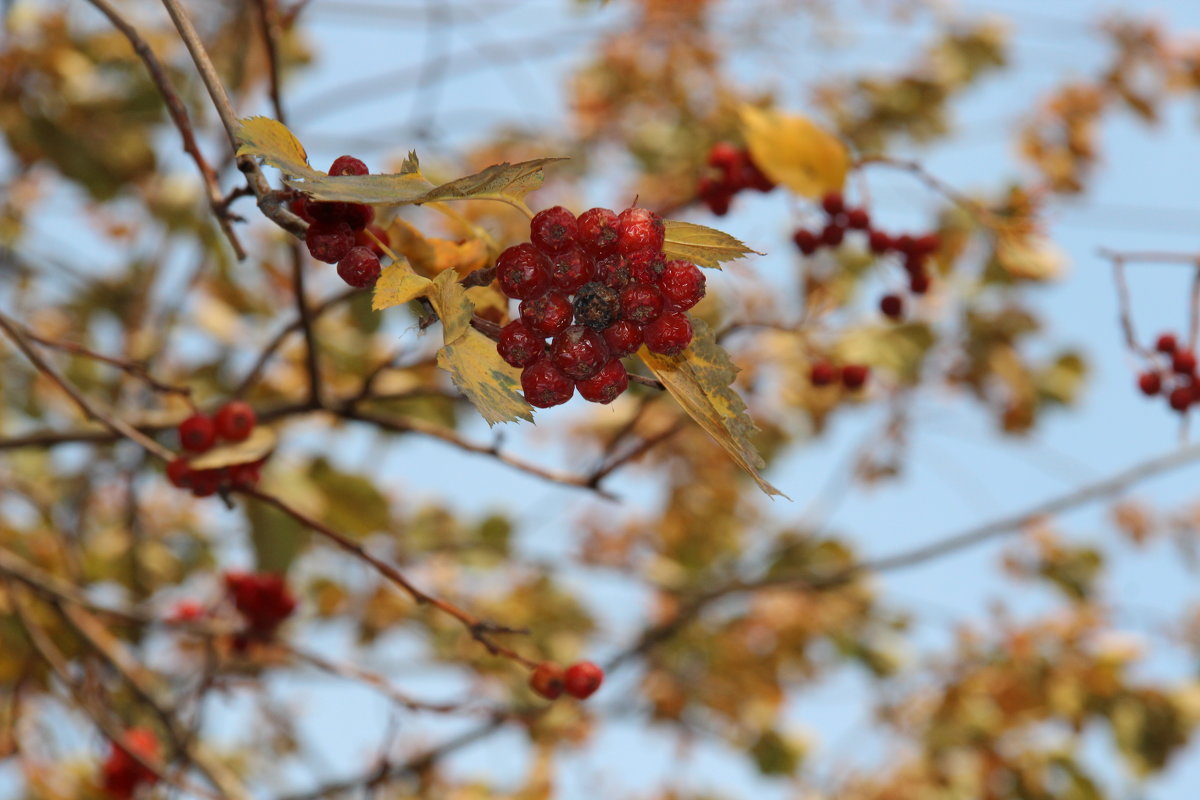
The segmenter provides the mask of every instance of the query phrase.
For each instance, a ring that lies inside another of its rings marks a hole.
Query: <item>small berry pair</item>
[[[1163,333],[1156,340],[1154,349],[1164,363],[1151,363],[1148,369],[1138,376],[1138,388],[1147,397],[1162,395],[1166,398],[1169,406],[1178,413],[1186,413],[1193,405],[1200,404],[1200,374],[1197,370],[1197,356],[1192,349],[1180,345],[1176,336],[1171,333]]]
[[[388,245],[388,237],[384,230],[374,225],[374,209],[369,205],[356,203],[315,201],[302,194],[293,199],[290,210],[310,224],[304,240],[312,258],[329,263],[336,263],[339,276],[349,285],[356,288],[368,288],[374,285],[381,272],[380,257],[385,254],[380,244]],[[344,155],[336,158],[329,170],[329,176],[361,176],[370,174],[366,164],[353,156]]]
[[[707,163],[717,174],[702,177],[697,188],[697,195],[716,216],[724,216],[729,210],[733,197],[743,189],[752,189],[762,192],[769,192],[776,186],[754,162],[748,150],[726,142],[713,144],[708,154]]]
[[[809,377],[811,385],[818,387],[829,386],[840,382],[842,386],[851,391],[860,389],[866,385],[870,374],[870,369],[867,365],[859,364],[850,364],[839,367],[828,361],[822,360],[812,364]]]
[[[585,699],[595,693],[603,682],[604,674],[602,668],[591,662],[578,662],[564,669],[559,664],[552,662],[541,662],[532,672],[530,678],[530,686],[535,693],[549,700],[555,700],[564,693],[581,700]]]
[[[272,573],[227,572],[223,579],[236,608],[247,624],[248,632],[257,638],[270,638],[281,624],[294,612],[297,602],[282,576]]]
[[[157,761],[161,756],[159,740],[152,730],[144,728],[132,728],[125,732],[123,743],[112,742],[110,752],[101,768],[100,787],[105,794],[117,800],[127,800],[132,797],[140,786],[152,786],[158,782],[158,775],[141,763],[138,758],[148,761]]]
[[[193,456],[206,452],[219,442],[234,443],[244,441],[252,434],[257,422],[255,411],[249,404],[241,401],[230,401],[212,416],[197,412],[179,424],[177,431],[182,449]],[[191,490],[195,497],[206,497],[215,494],[222,485],[256,485],[260,478],[262,460],[234,465],[218,469],[194,470],[184,455],[172,460],[167,466],[167,477],[174,486]]]
[[[666,229],[659,215],[642,208],[628,208],[618,215],[610,209],[593,208],[578,216],[558,205],[540,212],[530,222],[530,242],[509,247],[497,259],[496,274],[500,289],[509,297],[520,301],[519,316],[499,332],[497,351],[509,365],[522,369],[521,382],[527,402],[542,409],[568,402],[576,390],[589,402],[610,403],[627,389],[630,378],[621,360],[644,345],[652,352],[671,355],[685,350],[694,332],[686,312],[705,295],[705,277],[696,265],[682,260],[667,261],[662,251]]]

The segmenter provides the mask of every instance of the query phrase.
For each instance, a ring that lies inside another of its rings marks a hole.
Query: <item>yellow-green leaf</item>
[[[277,438],[271,428],[260,426],[255,428],[248,438],[240,442],[215,447],[201,455],[188,459],[189,466],[195,470],[219,469],[225,467],[254,462],[266,457],[275,449]]]
[[[846,363],[861,363],[890,371],[903,383],[917,383],[924,360],[935,339],[934,334],[924,322],[907,322],[899,325],[874,325],[856,328],[848,331],[836,347],[839,359]]]
[[[674,356],[655,354],[643,348],[638,354],[690,417],[694,420],[725,449],[738,465],[748,473],[766,494],[786,496],[759,475],[765,464],[749,439],[757,429],[740,397],[731,387],[737,372],[726,351],[718,345],[711,330],[703,321],[693,319],[694,338],[688,349]]]
[[[744,106],[741,110],[742,132],[752,158],[757,166],[772,180],[801,196],[814,197],[842,189],[849,166],[849,155],[844,145],[828,131],[802,115],[789,115],[773,110]]]
[[[470,326],[471,319],[474,313],[474,307],[467,295],[466,290],[461,284],[457,272],[450,269],[439,274],[430,287],[428,296],[443,325],[444,343],[448,345],[453,343],[466,333]]]
[[[532,410],[519,392],[519,373],[503,361],[497,352],[495,343],[473,328],[468,328],[465,333],[454,342],[443,347],[438,354],[438,366],[449,372],[454,383],[473,404],[489,425],[521,419],[532,420]]]
[[[240,120],[238,138],[241,143],[237,152],[237,156],[250,155],[260,157],[267,163],[278,168],[286,174],[301,175],[309,173],[316,174],[308,164],[308,156],[303,146],[287,127],[272,119],[264,117],[251,117]]]
[[[665,235],[663,251],[667,259],[683,259],[702,267],[720,269],[722,262],[735,260],[751,253],[759,255],[763,254],[753,250],[731,235],[715,229],[692,223],[674,220],[665,220]]]
[[[467,199],[488,199],[522,201],[525,195],[541,186],[544,178],[543,168],[547,164],[567,159],[561,158],[542,158],[512,164],[506,163],[491,166],[478,173],[455,180],[432,189],[427,193],[421,202]]]
[[[380,310],[407,303],[427,293],[432,283],[429,279],[415,273],[408,261],[402,260],[383,268],[382,273],[375,286],[372,306],[372,310]]]

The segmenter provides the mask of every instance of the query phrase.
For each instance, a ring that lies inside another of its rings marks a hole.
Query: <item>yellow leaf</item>
[[[848,331],[836,347],[838,358],[845,363],[861,363],[890,371],[901,381],[912,384],[918,382],[925,357],[936,339],[927,325],[921,322],[907,322],[896,325],[859,327]]]
[[[387,228],[392,249],[397,253],[406,257],[413,268],[422,275],[429,276],[436,274],[436,267],[437,255],[435,249],[431,243],[422,233],[409,223],[401,219],[397,219]]]
[[[455,180],[432,189],[427,193],[422,202],[462,199],[494,199],[522,201],[525,195],[541,186],[544,178],[543,169],[545,165],[567,159],[559,158],[542,158],[512,164],[506,163],[491,166],[478,173]]]
[[[1062,275],[1065,264],[1065,256],[1050,241],[1047,237],[1037,233],[1029,234],[1004,230],[998,235],[995,248],[995,257],[1000,266],[1012,276],[1023,279],[1037,281],[1054,280]]]
[[[415,273],[407,261],[402,260],[383,268],[382,273],[375,286],[372,306],[373,310],[381,310],[409,302],[425,294],[431,285],[431,281]]]
[[[665,220],[665,238],[662,250],[668,259],[683,259],[702,267],[721,269],[721,262],[734,260],[751,253],[764,255],[747,247],[735,237],[721,231],[701,225],[675,220]]]
[[[443,271],[433,282],[428,296],[443,325],[444,344],[452,344],[470,329],[470,322],[474,312],[473,305],[467,296],[465,288],[460,284],[458,274],[452,270]]]
[[[308,164],[308,156],[303,146],[287,127],[272,119],[264,117],[251,117],[240,121],[238,138],[241,143],[236,155],[255,155],[260,157],[267,163],[288,174],[301,175],[309,173],[316,174]]]
[[[766,494],[785,496],[758,473],[766,465],[749,439],[757,429],[749,415],[742,399],[731,387],[738,370],[731,362],[727,352],[718,345],[711,330],[703,321],[693,319],[694,337],[691,345],[682,353],[672,356],[654,354],[643,348],[639,354],[641,358],[691,418],[695,421],[724,448],[738,465],[749,474]]]
[[[519,373],[500,358],[494,342],[473,328],[468,328],[464,334],[454,342],[443,347],[438,354],[438,366],[449,372],[454,383],[473,404],[489,425],[521,419],[532,420],[532,410],[519,392]]]
[[[493,285],[475,286],[467,289],[467,295],[475,309],[477,314],[493,321],[499,321],[506,320],[509,311],[510,301],[508,297],[504,295]]]
[[[772,180],[801,196],[814,197],[842,189],[849,166],[849,155],[844,145],[830,133],[804,116],[783,114],[777,111],[745,106],[741,109],[742,131],[753,161]]]
[[[488,264],[488,253],[486,245],[478,239],[469,239],[459,242],[438,238],[428,239],[435,254],[434,269],[439,272],[446,270],[455,270],[461,277]]]
[[[188,459],[188,465],[195,470],[208,470],[254,462],[266,457],[275,449],[277,438],[272,429],[261,426],[255,428],[248,438],[240,442],[215,447],[201,455]]]

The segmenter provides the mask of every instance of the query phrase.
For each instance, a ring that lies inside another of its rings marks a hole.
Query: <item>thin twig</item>
[[[30,340],[40,345],[111,365],[142,381],[155,391],[166,394],[176,394],[186,397],[191,395],[191,388],[180,384],[171,384],[157,379],[149,374],[145,365],[136,361],[109,356],[92,350],[78,343],[53,339],[39,335],[25,326],[20,326],[23,334]]]

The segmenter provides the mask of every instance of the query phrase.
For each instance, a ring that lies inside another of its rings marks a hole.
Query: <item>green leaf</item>
[[[391,516],[389,503],[372,481],[364,477],[340,471],[323,458],[319,458],[309,466],[308,476],[314,489],[320,493],[322,503],[321,516],[330,527],[358,539],[391,527]]]
[[[735,260],[749,254],[764,255],[747,247],[740,241],[731,235],[715,229],[692,223],[674,220],[665,220],[665,235],[663,252],[668,259],[681,259],[689,261],[701,267],[720,269],[722,262]]]
[[[728,353],[718,345],[710,328],[701,320],[693,319],[694,337],[690,347],[680,354],[669,356],[651,353],[644,347],[638,354],[686,412],[693,419],[726,450],[738,465],[749,474],[766,494],[786,496],[759,475],[765,464],[750,439],[757,429],[746,408],[745,403],[731,387],[738,371],[729,358]]]
[[[265,503],[248,503],[243,506],[250,528],[250,538],[255,557],[257,571],[285,574],[295,560],[307,547],[311,538],[311,532],[292,517]]]
[[[464,334],[455,341],[441,348],[438,354],[438,366],[449,372],[454,383],[490,425],[523,419],[532,421],[532,410],[519,392],[519,373],[500,358],[494,342],[473,328],[467,328]]]

